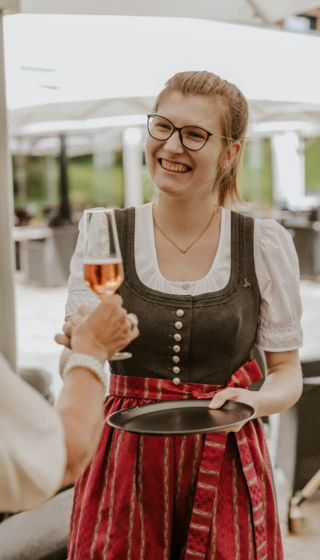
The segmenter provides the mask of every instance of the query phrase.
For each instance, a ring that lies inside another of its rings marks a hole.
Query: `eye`
[[[191,131],[190,131],[189,135],[195,138],[202,138],[202,135],[197,132]]]
[[[156,123],[155,126],[160,129],[169,130],[171,129],[171,125],[170,127],[169,123]]]
[[[202,141],[206,139],[206,135],[203,131],[195,129],[188,129],[187,128],[186,133],[188,137],[194,139],[192,140],[198,141],[196,140]]]

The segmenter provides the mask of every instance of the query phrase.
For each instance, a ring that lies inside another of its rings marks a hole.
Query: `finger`
[[[231,427],[225,430],[225,433],[236,433],[240,431],[243,427],[245,424],[246,423],[242,423],[242,424],[237,426]]]
[[[63,331],[66,336],[70,338],[71,337],[73,333],[74,327],[70,322],[68,322],[63,325]]]
[[[236,399],[236,395],[231,391],[227,389],[219,392],[215,395],[209,404],[209,408],[213,409],[217,409],[222,407],[227,400],[234,400]]]
[[[123,300],[121,296],[117,294],[115,294],[111,296],[108,296],[100,303],[99,308],[121,307],[123,303]]]
[[[80,315],[82,318],[85,317],[91,313],[95,308],[96,307],[85,305],[81,305],[78,309],[75,315]]]
[[[130,324],[131,331],[132,329],[133,331],[135,327],[138,327],[138,318],[135,314],[131,313],[130,312],[127,316],[127,320],[129,320]]]
[[[84,317],[84,315],[81,315],[79,311],[77,311],[77,312],[70,316],[68,322],[66,323],[70,323],[74,326],[76,326],[78,325],[83,321]]]
[[[123,298],[118,294],[114,294],[112,297],[112,298],[116,303],[118,305],[122,306],[123,302]]]
[[[133,327],[133,329],[131,329],[130,334],[130,342],[132,341],[140,335],[138,327]]]
[[[71,348],[71,343],[70,338],[62,334],[57,334],[54,338],[57,344],[62,345],[68,348]]]

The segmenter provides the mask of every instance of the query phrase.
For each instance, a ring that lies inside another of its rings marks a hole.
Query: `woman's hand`
[[[217,393],[208,406],[213,409],[220,408],[226,400],[235,400],[253,406],[256,412],[256,417],[267,416],[281,412],[294,405],[301,395],[302,389],[302,375],[298,350],[278,352],[265,352],[267,368],[266,377],[265,381],[259,391],[250,391],[245,389],[235,388],[224,389]],[[227,431],[238,432],[244,424],[227,430]]]
[[[87,306],[80,307],[76,313],[69,317],[63,328],[64,334],[60,334],[55,337],[56,342],[70,348],[75,352],[90,354],[102,361],[106,360],[114,354],[128,345],[138,336],[139,332],[137,327],[138,321],[135,315],[127,313],[122,306],[122,298],[118,295],[114,295],[105,299],[98,307],[94,308]]]
[[[228,388],[218,392],[213,398],[210,403],[209,406],[210,409],[217,409],[221,408],[226,401],[237,401],[248,405],[254,408],[255,412],[256,412],[255,417],[259,417],[261,413],[259,413],[261,401],[261,393],[254,391],[250,391],[246,389],[236,388]],[[242,428],[246,422],[244,422],[241,424],[224,430],[225,433],[234,432],[239,432]]]
[[[71,349],[71,338],[74,328],[80,324],[86,316],[93,312],[96,307],[92,306],[82,305],[77,311],[69,316],[67,320],[64,324],[62,328],[64,334],[57,334],[55,337],[55,341],[59,344],[65,346],[66,348]]]

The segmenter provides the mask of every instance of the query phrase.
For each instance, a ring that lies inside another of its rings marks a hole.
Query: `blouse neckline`
[[[184,302],[185,304],[194,302],[203,305],[214,303],[219,303],[235,295],[240,285],[240,280],[243,274],[243,270],[244,264],[243,260],[244,242],[243,237],[244,233],[240,215],[231,211],[231,271],[229,280],[225,287],[220,290],[213,292],[200,294],[195,296],[174,294],[165,293],[151,288],[142,283],[137,273],[135,262],[135,208],[133,207],[125,210],[123,218],[123,240],[122,247],[125,272],[125,282],[135,291],[142,297],[163,303],[174,305]],[[220,245],[222,248],[222,240],[220,236]]]
[[[184,281],[173,281],[165,278],[161,272],[159,267],[155,244],[155,238],[152,214],[152,203],[147,203],[148,211],[147,218],[148,226],[148,230],[150,233],[150,237],[148,242],[149,246],[149,253],[152,259],[152,265],[154,268],[158,277],[164,282],[170,285],[178,287],[187,284],[192,286],[200,284],[212,276],[219,265],[226,235],[226,210],[222,207],[220,207],[221,213],[221,220],[220,233],[217,251],[210,268],[206,275],[197,280],[193,281],[187,279]],[[229,283],[231,275],[231,270],[227,285]]]

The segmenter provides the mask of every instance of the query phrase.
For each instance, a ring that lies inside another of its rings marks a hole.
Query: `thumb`
[[[209,404],[209,408],[213,409],[217,409],[222,407],[225,402],[231,398],[231,397],[230,393],[228,389],[221,391],[215,395]]]

